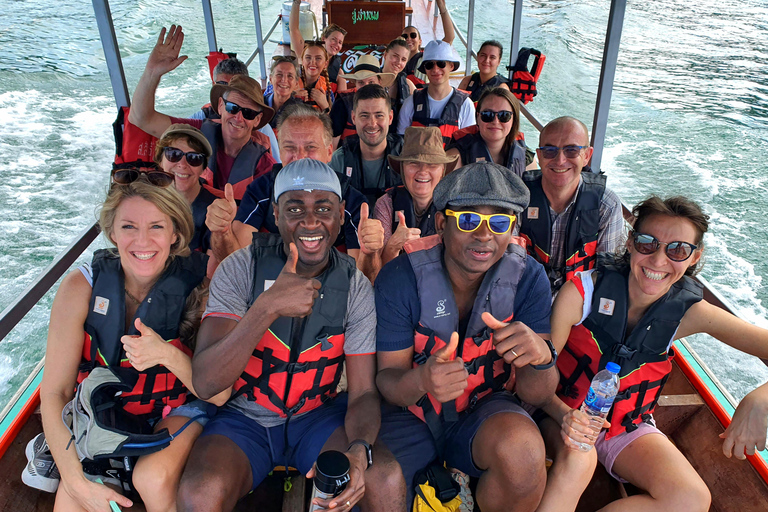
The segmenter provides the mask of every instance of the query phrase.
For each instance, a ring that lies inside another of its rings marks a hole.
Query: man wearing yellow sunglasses
[[[404,253],[383,267],[376,281],[378,388],[390,407],[382,417],[381,437],[399,461],[407,483],[412,482],[415,473],[433,461],[480,478],[475,496],[482,511],[535,511],[543,492],[546,479],[544,444],[535,423],[521,406],[519,399],[531,404],[545,404],[553,394],[559,377],[553,366],[557,355],[549,338],[550,288],[544,269],[511,236],[517,216],[528,205],[529,193],[521,179],[503,166],[484,162],[469,165],[448,174],[434,189],[437,235],[407,242]],[[413,497],[413,489],[409,489],[409,503]]]

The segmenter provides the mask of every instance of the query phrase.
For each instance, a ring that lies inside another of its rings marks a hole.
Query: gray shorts
[[[624,432],[618,435],[612,437],[606,441],[605,437],[607,430],[603,430],[598,437],[595,443],[599,462],[604,466],[606,470],[612,477],[621,482],[626,483],[628,482],[614,473],[612,469],[616,459],[623,449],[642,436],[649,434],[659,434],[664,435],[659,429],[646,423],[639,423],[637,429],[632,432]]]

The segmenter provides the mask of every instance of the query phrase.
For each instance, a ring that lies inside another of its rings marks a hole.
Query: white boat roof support
[[[608,20],[603,56],[601,64],[601,70],[592,129],[592,139],[591,144],[594,149],[590,164],[594,172],[600,172],[613,87],[624,18],[626,7],[626,0],[612,0]]]
[[[260,77],[263,84],[267,78],[264,49],[264,41],[262,31],[260,12],[259,0],[252,0],[254,14],[255,26],[257,41],[257,51],[259,55],[260,69]]]
[[[215,29],[213,18],[212,8],[210,0],[202,0],[202,4],[207,38],[208,42],[209,52],[214,52],[218,51]]]
[[[115,32],[108,0],[92,0],[95,15],[102,45],[106,60],[114,96],[118,108],[130,106],[130,97]]]
[[[519,41],[521,28],[522,12],[522,6],[523,0],[514,0],[513,16],[513,20],[511,32],[510,48],[509,53],[508,78],[512,79],[512,68],[515,63],[519,49]]]

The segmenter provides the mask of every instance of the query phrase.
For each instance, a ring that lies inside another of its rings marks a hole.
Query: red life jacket
[[[422,88],[427,85],[425,81],[419,78],[415,74],[419,61],[423,56],[423,52],[419,51],[412,57],[408,60],[405,67],[403,71],[408,79],[418,88]]]
[[[516,63],[512,69],[513,73],[509,83],[510,91],[520,100],[525,104],[531,101],[537,94],[537,90],[536,85],[547,57],[537,50],[532,48],[520,48]],[[535,59],[530,71],[528,68],[528,63],[530,55],[534,55]]]
[[[175,407],[184,404],[187,399],[187,389],[173,373],[161,364],[140,372],[134,370],[126,357],[120,339],[124,334],[139,335],[132,321],[126,334],[125,329],[125,293],[124,280],[119,257],[104,249],[95,251],[92,263],[93,283],[89,311],[84,325],[85,333],[81,365],[77,381],[81,383],[95,366],[119,366],[138,373],[138,382],[131,392],[122,394],[120,398],[124,410],[132,414],[159,417],[164,405]],[[174,258],[137,309],[136,316],[146,325],[150,327],[164,340],[191,357],[193,352],[180,341],[178,328],[184,312],[187,299],[192,292],[202,281],[206,274],[207,256],[193,251],[190,256]]]
[[[633,432],[640,422],[651,423],[653,412],[672,367],[668,349],[688,308],[702,299],[703,285],[686,276],[674,284],[664,297],[652,304],[630,334],[626,337],[627,315],[629,308],[627,282],[629,269],[626,264],[616,264],[612,256],[601,254],[596,268],[597,278],[592,297],[586,297],[581,278],[573,280],[585,301],[591,301],[591,310],[586,320],[572,328],[566,345],[557,362],[560,378],[557,394],[570,408],[580,407],[588,392],[592,378],[611,361],[621,366],[619,391],[608,418],[612,425],[606,435],[607,439],[624,432]]]
[[[530,192],[530,200],[529,207],[521,213],[520,235],[526,240],[529,254],[544,265],[554,291],[558,290],[563,283],[571,279],[576,272],[593,268],[596,260],[597,241],[599,232],[599,209],[605,189],[606,178],[604,174],[595,174],[586,166],[581,174],[582,181],[568,221],[564,243],[564,267],[554,268],[551,263],[552,225],[549,202],[543,190],[541,180],[541,170],[524,172],[523,179]]]
[[[260,132],[254,130],[251,134],[251,139],[240,151],[234,161],[227,183],[232,183],[235,199],[241,200],[248,185],[255,179],[269,171],[274,161],[270,156],[271,161],[264,172],[259,172],[258,168],[262,159],[268,154],[270,145],[267,136]],[[217,163],[216,159],[219,149],[223,152],[222,125],[210,120],[204,120],[201,130],[211,145],[213,155],[209,160],[208,166],[200,176],[205,181],[204,187],[218,197],[224,197],[224,191],[215,187],[215,176]]]
[[[483,396],[512,385],[514,381],[514,369],[495,352],[492,333],[481,319],[481,314],[486,311],[492,312],[498,319],[508,322],[514,317],[513,306],[518,284],[525,270],[526,260],[525,249],[511,242],[502,258],[487,272],[477,293],[464,339],[459,344],[456,356],[462,358],[469,373],[468,386],[460,397],[447,403],[441,403],[428,394],[423,397],[408,409],[426,423],[439,443],[443,422],[458,420],[457,414],[471,407]],[[451,284],[446,273],[442,259],[443,246],[439,234],[409,242],[404,246],[415,274],[421,308],[420,319],[414,335],[414,369],[425,363],[431,354],[448,344],[452,332],[459,331],[459,314]]]
[[[459,152],[463,164],[466,165],[471,163],[487,161],[492,162],[492,158],[485,142],[479,132],[479,128],[476,124],[457,131],[452,135],[452,140],[446,147],[446,149],[456,148]],[[525,144],[519,133],[517,139],[523,142],[513,144],[509,149],[505,158],[503,165],[521,177],[525,171]]]
[[[236,58],[237,53],[225,53],[221,51],[210,51],[208,56],[206,56],[209,66],[209,73],[213,82],[213,75],[215,67],[222,61],[231,58]]]
[[[468,97],[468,93],[458,90],[454,88],[453,93],[451,97],[446,104],[439,118],[434,118],[430,115],[427,89],[416,90],[413,95],[413,114],[411,126],[437,126],[440,130],[442,135],[444,148],[451,139],[452,134],[459,130],[459,119],[462,106],[464,102]]]
[[[305,89],[311,94],[311,90],[314,88],[317,88],[325,94],[330,106],[332,106],[331,95],[332,89],[328,81],[324,75],[320,75],[314,85],[309,87],[305,85],[306,83],[303,77],[301,79],[301,86]],[[306,103],[310,105],[319,110],[321,110],[319,106],[315,101],[311,100],[311,96],[308,96]]]
[[[305,318],[280,317],[273,323],[258,342],[243,372],[234,387],[233,398],[241,395],[286,418],[312,410],[336,394],[344,363],[344,322],[351,279],[355,271],[354,259],[331,249],[328,269],[318,278],[322,285],[310,316]],[[282,239],[277,234],[259,233],[254,235],[251,251],[255,267],[251,305],[264,290],[267,282],[277,279],[286,262]]]
[[[129,122],[129,107],[119,107],[117,118],[113,124],[113,130],[116,147],[116,154],[114,162],[116,165],[125,164],[133,164],[139,167],[154,166],[155,149],[157,138],[145,132]]]

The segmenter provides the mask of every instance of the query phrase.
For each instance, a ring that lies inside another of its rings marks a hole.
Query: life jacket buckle
[[[423,352],[419,353],[414,354],[414,361],[417,365],[421,366],[421,365],[425,364],[428,359],[428,356]]]
[[[633,358],[638,351],[635,349],[630,349],[627,345],[619,344],[620,345],[615,345],[613,350],[613,354],[622,359],[629,360]]]
[[[297,373],[301,373],[306,371],[308,367],[308,363],[306,362],[299,363],[297,362],[287,364],[287,372],[290,374]]]
[[[333,344],[328,341],[328,340],[330,336],[326,333],[324,333],[317,336],[315,339],[321,343],[321,351],[325,351],[329,350],[333,348]]]
[[[486,340],[490,339],[490,335],[488,331],[488,328],[486,326],[481,332],[476,335],[472,337],[472,339],[476,346],[481,346]]]

